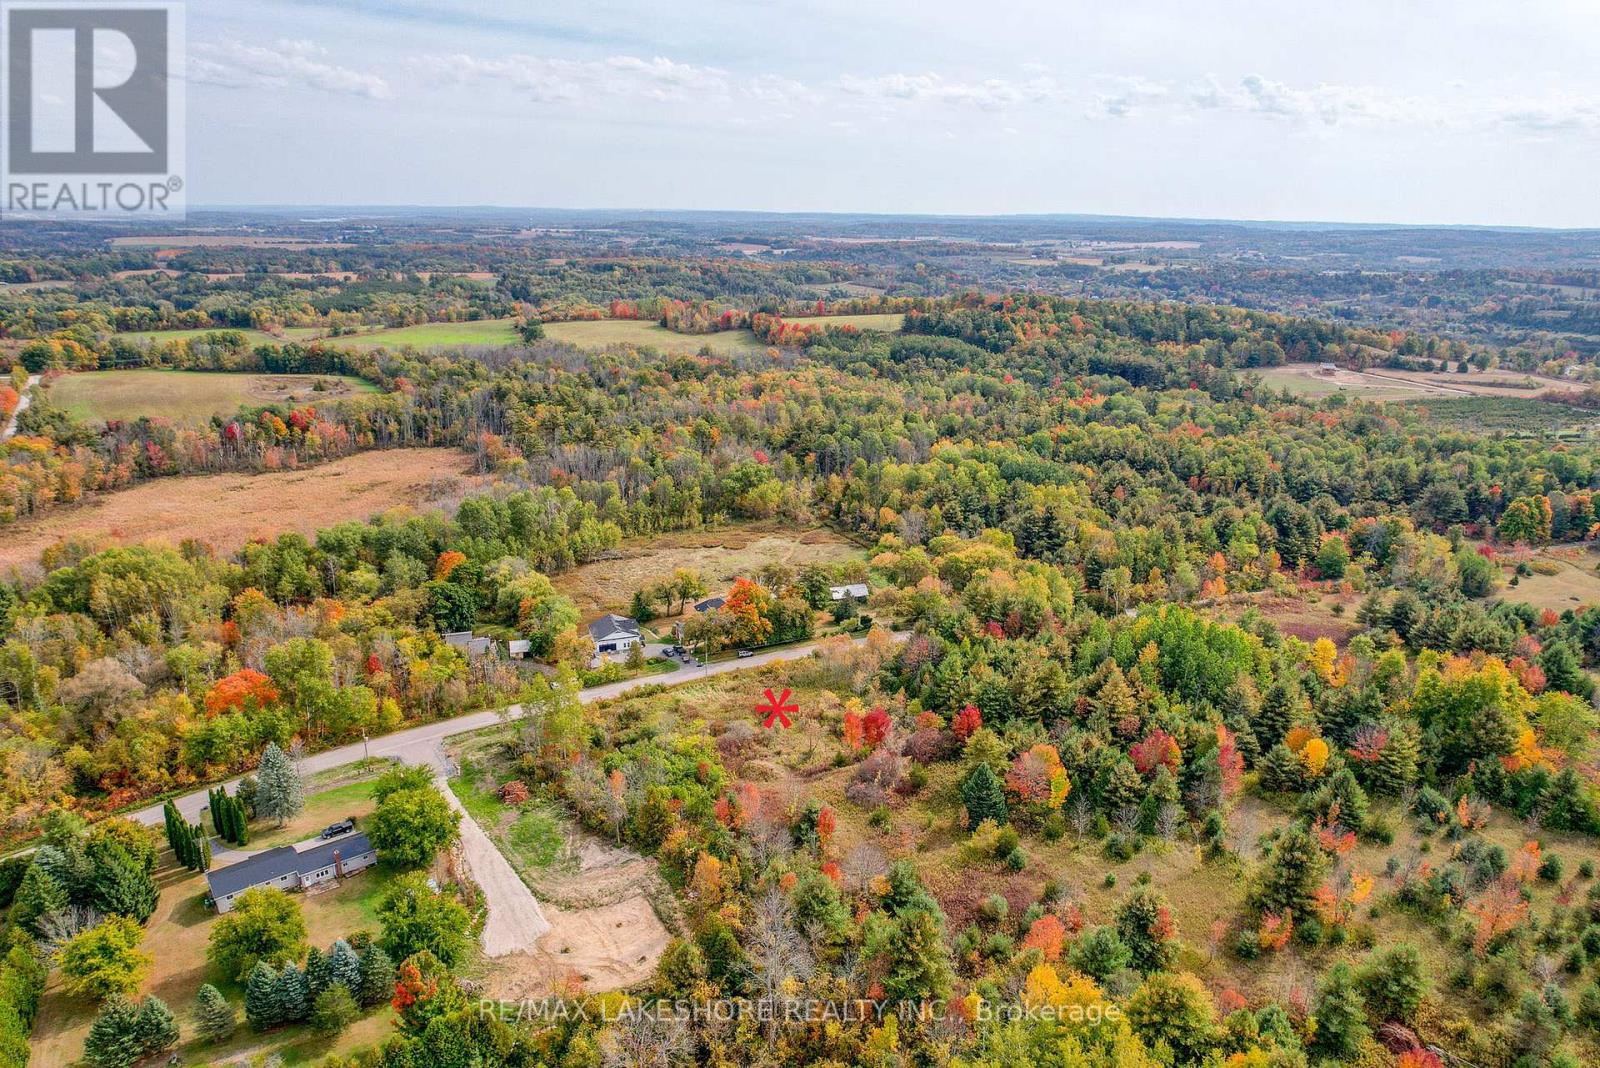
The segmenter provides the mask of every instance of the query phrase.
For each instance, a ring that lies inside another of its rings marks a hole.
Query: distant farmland
[[[310,468],[257,474],[237,473],[156,479],[5,526],[0,542],[0,569],[35,562],[42,550],[68,537],[105,539],[122,544],[155,541],[173,545],[190,536],[229,553],[252,539],[293,531],[308,535],[341,521],[364,518],[397,507],[449,506],[485,480],[468,473],[472,459],[461,450],[438,448],[369,451]]]
[[[202,422],[214,415],[228,415],[244,404],[286,403],[297,404],[325,402],[362,393],[376,392],[376,387],[359,379],[330,375],[272,375],[219,372],[196,372],[141,369],[68,374],[54,381],[48,388],[48,401],[77,418],[92,421],[132,420],[147,416]]]
[[[473,345],[507,345],[519,343],[512,326],[513,320],[508,318],[455,322],[430,323],[323,339],[322,343],[329,346],[358,349],[385,347],[396,349],[406,346],[421,348]]]
[[[654,322],[635,320],[595,320],[544,324],[547,337],[587,348],[600,348],[614,344],[629,344],[641,347],[651,347],[663,352],[694,354],[705,348],[719,355],[765,351],[766,346],[747,330],[726,331],[701,335],[689,335],[672,332]]]

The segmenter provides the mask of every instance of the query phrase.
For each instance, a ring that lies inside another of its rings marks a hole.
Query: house
[[[642,644],[643,639],[638,622],[632,618],[609,614],[588,624],[588,632],[595,645],[597,654],[624,652],[633,646]]]
[[[693,606],[695,611],[699,613],[706,613],[720,609],[726,603],[725,598],[719,596],[715,597],[711,597],[697,603]]]
[[[527,657],[531,651],[531,641],[524,639],[514,639],[509,641],[507,651],[511,658],[516,659],[522,659]]]
[[[469,657],[477,657],[487,655],[492,647],[492,639],[488,637],[477,637],[470,631],[465,632],[449,632],[444,635],[444,639],[447,645],[460,649],[467,653]]]
[[[376,853],[365,832],[350,836],[309,843],[302,848],[284,846],[268,850],[226,867],[209,871],[207,877],[211,897],[218,913],[230,912],[238,896],[250,888],[269,887],[285,891],[300,890],[337,878],[347,877],[376,863]]]
[[[869,596],[869,586],[865,583],[852,583],[830,587],[830,599],[834,602],[839,602],[847,599],[865,601]]]

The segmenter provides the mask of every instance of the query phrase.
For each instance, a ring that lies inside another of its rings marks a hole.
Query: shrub
[[[333,984],[317,995],[313,1003],[310,1016],[311,1023],[318,1032],[325,1035],[336,1035],[341,1033],[360,1016],[355,999],[343,984]]]
[[[509,805],[518,806],[527,802],[530,797],[529,788],[520,780],[511,780],[500,788],[499,795],[502,802]]]

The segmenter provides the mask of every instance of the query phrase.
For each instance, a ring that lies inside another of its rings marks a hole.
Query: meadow
[[[699,571],[713,593],[724,593],[736,577],[751,575],[764,564],[776,563],[794,567],[811,563],[838,563],[863,557],[863,551],[847,539],[825,527],[793,531],[772,523],[752,523],[716,529],[662,534],[648,538],[629,539],[611,556],[554,576],[552,581],[588,616],[613,611],[626,613],[633,593],[645,585],[670,577],[679,567]]]
[[[66,375],[54,380],[47,389],[50,403],[85,421],[129,421],[144,417],[160,417],[177,421],[204,422],[216,415],[229,415],[243,405],[289,404],[294,405],[325,403],[332,400],[377,391],[376,387],[359,379],[333,375],[283,375],[138,369],[84,372]]]
[[[746,330],[728,331],[702,335],[679,334],[668,330],[657,323],[638,320],[592,320],[545,324],[545,335],[551,339],[568,342],[583,348],[603,348],[610,345],[622,344],[653,348],[666,353],[695,354],[706,348],[718,355],[763,352],[767,347]]]
[[[257,537],[269,538],[290,530],[310,536],[323,527],[346,519],[360,519],[397,507],[419,508],[450,503],[482,480],[467,474],[470,458],[454,448],[381,450],[360,453],[311,468],[258,474],[236,473],[156,479],[11,524],[0,541],[0,569],[34,563],[43,549],[70,537],[124,544],[153,541],[174,545],[191,536],[228,553]]]

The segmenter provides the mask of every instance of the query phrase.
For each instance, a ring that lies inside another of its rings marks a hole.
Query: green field
[[[655,348],[661,352],[694,354],[706,348],[718,355],[762,352],[767,347],[746,330],[726,331],[703,335],[689,335],[672,332],[656,323],[636,320],[595,320],[544,324],[547,337],[586,348],[602,348],[616,343]]]
[[[787,320],[793,322],[809,325],[813,324],[834,327],[850,326],[863,331],[874,331],[897,332],[901,330],[904,320],[904,315],[899,313],[867,313],[859,314],[830,315]]]
[[[355,378],[327,375],[272,375],[218,372],[195,372],[143,369],[67,374],[48,387],[48,401],[77,418],[90,421],[131,420],[143,417],[164,417],[180,421],[204,421],[215,415],[231,414],[243,404],[287,403],[291,404],[324,403],[342,397],[377,391],[375,386]]]
[[[282,329],[280,336],[258,330],[248,329],[236,331],[244,334],[251,344],[281,344],[287,341],[306,342],[321,335],[324,331],[317,327],[290,327]],[[135,342],[163,343],[171,341],[199,339],[210,333],[216,333],[225,327],[201,330],[179,330],[131,331],[118,334],[118,338]]]
[[[324,344],[343,348],[368,349],[380,347],[397,348],[408,346],[420,348],[471,345],[505,345],[518,343],[510,319],[443,322],[388,329],[324,339]]]

